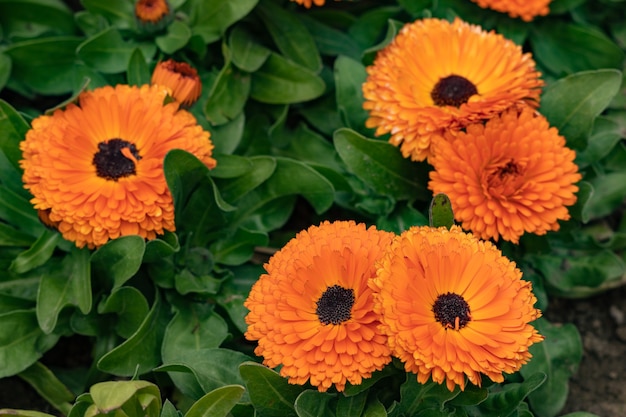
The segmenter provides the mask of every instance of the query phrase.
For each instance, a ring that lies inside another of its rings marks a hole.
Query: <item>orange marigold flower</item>
[[[137,0],[135,4],[135,16],[140,23],[149,24],[156,24],[165,20],[170,14],[170,7],[167,0]]]
[[[511,109],[483,124],[478,123],[467,126],[465,132],[445,133],[445,140],[435,141],[433,156],[430,161],[435,169],[430,174],[429,188],[435,193],[445,193],[450,198],[456,221],[462,222],[462,226],[484,239],[499,238],[516,243],[525,231],[541,235],[550,230],[559,230],[558,220],[568,220],[570,216],[567,207],[575,203],[578,187],[574,184],[582,178],[574,161],[576,153],[565,146],[565,140],[555,128],[550,128],[547,119],[528,107],[521,111]]]
[[[302,5],[308,9],[309,8],[313,5],[320,6],[321,6],[325,4],[325,0],[291,0],[289,1],[295,2],[300,5]]]
[[[549,5],[552,0],[470,0],[484,8],[488,8],[499,12],[506,13],[513,18],[519,17],[523,20],[528,22],[533,20],[537,16],[546,16],[549,12]]]
[[[457,384],[464,391],[466,377],[475,385],[481,386],[481,373],[495,382],[503,382],[503,373],[514,373],[531,358],[529,346],[544,339],[530,323],[542,315],[533,305],[536,301],[530,282],[521,279],[523,273],[509,260],[490,242],[484,242],[454,226],[450,229],[413,226],[396,238],[387,253],[378,264],[377,274],[370,282],[375,297],[375,311],[381,315],[381,328],[387,335],[392,354],[402,360],[407,371],[416,373],[419,383],[426,383],[430,377],[437,383],[445,383],[451,392]]]
[[[358,384],[374,372],[383,368],[391,359],[385,336],[378,330],[379,316],[373,312],[373,296],[367,282],[375,273],[375,263],[383,254],[394,235],[353,221],[324,222],[299,233],[271,258],[265,266],[266,271],[254,285],[244,305],[250,310],[245,320],[249,326],[245,335],[248,340],[259,340],[255,354],[264,357],[264,363],[271,368],[281,365],[280,374],[289,378],[290,383],[303,384],[308,381],[322,393],[334,385],[338,391],[343,391],[346,383]]]
[[[373,64],[367,68],[368,77],[362,87],[365,100],[363,107],[368,110],[370,116],[366,122],[367,127],[376,129],[376,135],[391,134],[390,143],[400,147],[403,156],[418,161],[429,158],[431,141],[449,129],[459,129],[472,122],[489,118],[512,106],[525,103],[537,108],[543,82],[530,54],[522,52],[521,47],[493,32],[486,32],[478,26],[466,23],[457,18],[451,23],[444,20],[429,18],[405,25],[392,43],[379,52]]]
[[[211,156],[213,147],[208,132],[204,131],[189,112],[180,109],[177,103],[163,104],[166,94],[160,87],[119,85],[115,87],[108,86],[81,93],[78,104],[70,104],[64,110],[58,109],[50,116],[44,115],[34,119],[25,139],[20,145],[23,155],[20,164],[24,171],[23,178],[25,186],[34,196],[31,201],[36,209],[46,214],[46,222],[57,227],[65,238],[76,243],[77,247],[98,247],[119,236],[138,235],[151,240],[165,231],[175,231],[173,202],[164,177],[162,160],[170,149],[183,149],[195,155],[210,169],[217,164]]]
[[[202,90],[202,83],[196,69],[184,62],[178,62],[170,59],[170,60],[159,62],[154,69],[151,79],[151,84],[161,86],[170,90],[171,96],[185,107],[189,107],[198,100]]]

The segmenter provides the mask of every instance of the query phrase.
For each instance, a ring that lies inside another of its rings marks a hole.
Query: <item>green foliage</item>
[[[550,14],[527,23],[462,0],[328,1],[324,7],[305,8],[286,0],[170,0],[171,18],[155,28],[137,20],[132,1],[0,0],[0,265],[0,377],[20,376],[60,413],[70,417],[337,416],[358,417],[443,416],[466,417],[524,416],[553,417],[560,412],[568,396],[568,382],[582,358],[582,345],[574,325],[555,326],[543,318],[533,323],[546,340],[531,347],[532,360],[502,384],[483,379],[481,388],[468,383],[463,392],[430,381],[422,385],[396,362],[340,393],[291,384],[275,370],[260,364],[252,343],[245,339],[247,309],[243,304],[270,256],[299,231],[324,220],[351,219],[399,234],[413,225],[453,226],[451,203],[444,194],[434,198],[428,186],[430,165],[405,159],[395,146],[366,125],[370,114],[363,108],[362,84],[377,53],[395,38],[405,23],[425,17],[460,18],[505,35],[531,53],[546,83],[539,110],[574,149],[581,174],[577,202],[559,230],[543,236],[525,235],[517,246],[495,242],[521,268],[545,309],[553,296],[584,298],[625,283],[626,221],[622,220],[626,181],[624,50],[623,3],[618,1],[553,0]],[[176,149],[166,154],[162,170],[174,203],[176,230],[147,241],[138,236],[119,237],[96,249],[79,249],[41,222],[22,181],[21,146],[34,118],[68,106],[83,90],[116,84],[147,85],[156,62],[170,58],[193,65],[203,82],[202,96],[189,110],[201,127],[210,132],[218,167],[210,170],[191,153]],[[46,354],[64,338],[86,340],[80,365],[48,366]],[[50,417],[43,412],[3,409],[0,416]],[[594,417],[580,411],[566,417]]]

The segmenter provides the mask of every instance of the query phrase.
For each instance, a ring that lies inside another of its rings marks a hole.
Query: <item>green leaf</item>
[[[258,279],[258,277],[265,271],[261,265],[255,265],[251,263],[247,263],[243,265],[231,268],[234,275],[224,282],[215,301],[227,312],[229,317],[239,330],[243,333],[247,330],[248,326],[245,322],[245,317],[250,311],[243,305],[249,294],[251,287]]]
[[[228,236],[213,243],[210,248],[215,258],[215,262],[226,265],[240,265],[249,260],[252,256],[256,247],[261,246],[266,246],[269,239],[266,233],[256,232],[250,231],[239,227],[233,234]]]
[[[610,68],[621,69],[624,53],[618,45],[597,29],[576,24],[553,21],[538,25],[534,25],[530,37],[533,55],[541,65],[558,76],[567,75],[582,71]]]
[[[43,34],[70,35],[74,33],[75,27],[71,9],[60,0],[0,0],[0,25],[6,38],[33,38]]]
[[[231,121],[225,124],[218,126],[209,126],[208,128],[211,133],[211,139],[215,147],[214,149],[214,153],[219,159],[226,154],[230,155],[236,150],[242,140],[245,127],[245,112],[241,112]],[[219,169],[219,166],[222,164],[221,161],[215,169]]]
[[[193,404],[185,414],[185,417],[222,417],[231,416],[230,412],[244,394],[245,388],[240,385],[228,385],[216,389],[210,392]]]
[[[0,416],[5,417],[54,417],[54,415],[48,414],[43,412],[28,410],[22,410],[8,409],[0,409]]]
[[[23,371],[29,367],[39,359],[41,355],[55,345],[59,338],[59,335],[45,335],[38,324],[36,315],[34,311],[17,310],[4,314],[0,314],[0,378],[11,376]]]
[[[212,307],[205,304],[186,302],[176,306],[176,313],[165,330],[161,351],[164,363],[172,363],[187,356],[189,352],[196,352],[218,347],[229,335],[227,323],[216,313]]]
[[[367,391],[364,391],[359,394],[354,396],[349,397],[344,395],[339,395],[338,398],[336,410],[336,415],[344,417],[361,417],[366,406],[368,393]]]
[[[130,381],[109,381],[97,383],[91,386],[89,390],[93,403],[96,407],[97,415],[107,416],[111,413],[116,411],[115,415],[126,415],[119,413],[123,410],[136,410],[142,414],[136,414],[131,411],[131,416],[159,417],[161,410],[161,395],[158,386],[148,381],[136,380]],[[95,414],[88,413],[90,416]]]
[[[581,152],[577,152],[576,157],[576,162],[579,167],[583,167],[597,162],[611,153],[614,148],[619,142],[622,137],[622,132],[621,127],[618,122],[605,117],[599,116],[595,120],[591,134],[588,140],[588,147]]]
[[[143,294],[135,287],[123,287],[115,288],[111,293],[98,307],[98,313],[103,314],[112,313],[118,316],[115,325],[115,331],[121,337],[126,339],[131,337],[139,328],[141,324],[149,312],[149,307],[148,302]]]
[[[18,374],[20,378],[29,383],[37,392],[44,399],[57,410],[66,415],[68,414],[71,408],[70,403],[74,401],[75,395],[56,377],[52,371],[38,361],[26,369]]]
[[[320,77],[310,70],[295,63],[275,53],[271,53],[269,57],[259,69],[252,74],[250,95],[254,99],[264,103],[273,104],[286,104],[303,102],[315,99],[323,94],[326,88],[324,81]]]
[[[608,215],[617,209],[620,205],[626,192],[626,172],[617,172],[604,175],[600,175],[587,181],[592,188],[592,192],[582,209],[583,218],[590,220],[603,217]]]
[[[529,394],[538,388],[546,379],[546,375],[541,372],[532,375],[527,378],[521,383],[510,383],[503,386],[497,384],[492,386],[492,389],[487,399],[475,407],[468,408],[474,410],[480,410],[477,412],[471,411],[469,415],[505,416],[509,416]]]
[[[134,85],[139,86],[150,83],[151,75],[150,71],[146,62],[145,57],[139,48],[136,48],[131,55],[126,75],[127,79],[129,85]]]
[[[216,179],[215,182],[220,189],[224,198],[231,203],[235,203],[246,194],[257,187],[269,178],[275,171],[277,164],[275,158],[264,156],[255,156],[247,158],[246,170],[242,174],[227,180],[222,180]]]
[[[155,42],[161,51],[167,54],[172,54],[181,49],[188,43],[192,35],[191,29],[183,22],[175,20],[167,27],[167,34],[155,37]]]
[[[0,149],[10,163],[15,172],[21,175],[22,171],[18,161],[22,159],[22,153],[19,147],[20,142],[25,138],[26,133],[30,127],[23,118],[10,104],[3,100],[0,100]],[[3,182],[6,181],[8,174],[8,167],[2,166],[1,169]]]
[[[365,121],[369,117],[369,113],[363,108],[363,100],[362,86],[366,79],[367,75],[365,68],[360,62],[344,56],[339,56],[335,62],[334,69],[334,73],[336,92],[337,109],[345,126],[362,133],[372,132],[365,128]]]
[[[50,259],[57,245],[61,239],[61,235],[55,231],[46,229],[42,235],[36,240],[30,248],[25,251],[20,253],[11,263],[9,269],[10,271],[18,274],[22,274],[40,266]]]
[[[344,32],[334,28],[325,21],[324,23],[311,17],[307,14],[296,14],[295,16],[302,22],[312,36],[315,43],[319,51],[322,55],[337,56],[345,56],[357,60],[361,60],[361,49],[358,43]]]
[[[122,37],[119,31],[113,28],[109,28],[89,38],[78,46],[76,53],[86,64],[103,73],[108,74],[120,73],[127,69],[131,58],[137,46],[126,42]]]
[[[258,14],[263,22],[282,55],[286,58],[316,73],[321,70],[322,65],[320,56],[313,38],[307,29],[298,19],[294,14],[268,0],[261,0],[258,6],[255,10]]]
[[[28,87],[32,91],[46,95],[59,95],[68,93],[72,91],[75,77],[74,70],[76,63],[76,48],[82,43],[82,38],[70,37],[48,37],[39,39],[17,42],[11,45],[3,51],[12,59],[12,78]]]
[[[87,314],[91,309],[92,305],[91,278],[89,259],[89,250],[72,247],[71,252],[63,258],[59,268],[53,273],[44,274],[40,283],[37,298],[37,316],[41,329],[46,333],[51,333],[57,324],[58,316],[66,306],[77,306],[83,314]]]
[[[250,397],[255,408],[258,417],[295,417],[297,416],[294,406],[295,401],[304,390],[301,386],[289,384],[286,378],[281,377],[278,373],[260,364],[252,362],[247,362],[240,365],[239,370],[249,392]]]
[[[521,367],[521,375],[525,378],[529,378],[536,373],[543,372],[547,375],[546,381],[529,395],[528,399],[534,412],[543,417],[551,417],[557,415],[565,405],[569,391],[569,378],[575,374],[582,359],[583,351],[582,342],[578,331],[574,325],[570,323],[562,325],[553,325],[543,318],[541,318],[533,323],[537,329],[546,339],[542,342],[531,346],[530,351],[533,356],[529,363]]]
[[[259,69],[270,55],[271,51],[267,48],[256,42],[254,37],[241,26],[237,25],[230,33],[228,46],[231,53],[231,57],[233,64],[242,70],[252,73]]]
[[[429,225],[429,221],[426,216],[409,204],[399,204],[395,207],[394,211],[383,217],[377,219],[376,224],[379,229],[389,231],[399,234],[410,228],[412,226],[424,226]]]
[[[5,86],[10,77],[11,72],[12,64],[11,58],[7,55],[3,53],[0,53],[0,90],[2,90]]]
[[[115,27],[119,29],[130,29],[135,27],[134,8],[134,3],[126,0],[109,0],[105,2],[98,0],[80,0],[85,9],[91,12],[95,15],[102,15]]]
[[[228,0],[200,0],[192,3],[193,9],[191,15],[192,27],[192,33],[201,35],[205,43],[210,43],[220,39],[225,32],[227,28],[244,17],[256,6],[259,0],[240,0],[236,1]]]
[[[424,165],[413,162],[403,157],[396,147],[386,142],[369,139],[349,129],[344,128],[336,131],[334,135],[334,143],[338,153],[350,170],[378,193],[399,200],[428,200],[432,194],[424,187],[426,174]]]
[[[334,399],[335,395],[334,394],[324,393],[314,390],[309,389],[301,393],[297,398],[294,405],[298,417],[334,417],[334,412],[329,406],[329,402]]]
[[[407,372],[406,380],[400,388],[400,393],[401,399],[394,411],[400,415],[404,415],[411,416],[416,415],[421,411],[431,408],[436,408],[443,411],[444,404],[459,395],[461,391],[457,388],[452,392],[448,390],[445,384],[440,384],[430,381],[425,384],[419,383],[415,375]]]
[[[251,80],[250,75],[241,72],[227,63],[222,69],[211,87],[204,111],[207,120],[214,125],[222,125],[236,118],[243,110],[249,96],[251,85]]]
[[[429,207],[429,225],[432,227],[445,227],[449,229],[454,225],[454,216],[450,200],[447,195],[441,193],[434,196]]]
[[[161,363],[161,358],[160,351],[164,330],[170,315],[163,306],[159,296],[157,297],[149,313],[145,318],[138,330],[128,339],[103,355],[97,362],[98,369],[107,373],[118,376],[126,376],[141,375],[150,371]]]
[[[134,235],[120,237],[109,241],[94,252],[91,257],[91,261],[94,278],[110,285],[114,288],[118,288],[135,275],[140,268],[145,250],[146,244],[142,237]]]
[[[607,69],[603,70],[581,72],[561,79],[551,84],[546,88],[541,100],[541,113],[549,120],[550,124],[558,129],[560,134],[566,138],[568,146],[577,150],[584,150],[595,119],[609,104],[619,90],[621,83],[621,73],[615,70]]]

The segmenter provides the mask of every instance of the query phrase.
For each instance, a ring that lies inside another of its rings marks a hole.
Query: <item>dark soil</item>
[[[580,333],[584,348],[583,358],[577,373],[570,382],[570,394],[566,405],[561,415],[577,411],[586,411],[602,417],[626,417],[626,285],[591,298],[574,300],[566,299],[551,299],[549,308],[544,315],[553,323],[572,323],[576,325]],[[60,414],[48,405],[29,385],[17,377],[0,379],[0,408],[10,408],[36,410],[56,415]]]

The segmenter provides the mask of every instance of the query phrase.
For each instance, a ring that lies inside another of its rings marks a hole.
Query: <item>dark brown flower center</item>
[[[433,306],[433,311],[435,315],[435,319],[444,326],[442,327],[458,330],[466,326],[471,321],[470,309],[468,304],[463,297],[454,293],[447,293],[438,296]]]
[[[136,164],[141,158],[135,145],[122,139],[116,138],[98,143],[98,151],[94,156],[92,162],[96,169],[97,175],[108,180],[116,181],[120,178],[136,174]]]
[[[477,94],[478,91],[476,87],[472,82],[461,76],[455,75],[450,75],[439,80],[436,84],[431,92],[431,97],[437,106],[451,106],[458,107],[467,102],[472,95]]]
[[[334,285],[326,289],[326,290],[318,300],[317,303],[316,313],[321,323],[326,324],[339,324],[350,319],[351,315],[351,310],[355,300],[354,291],[353,289],[347,289],[338,285]]]

